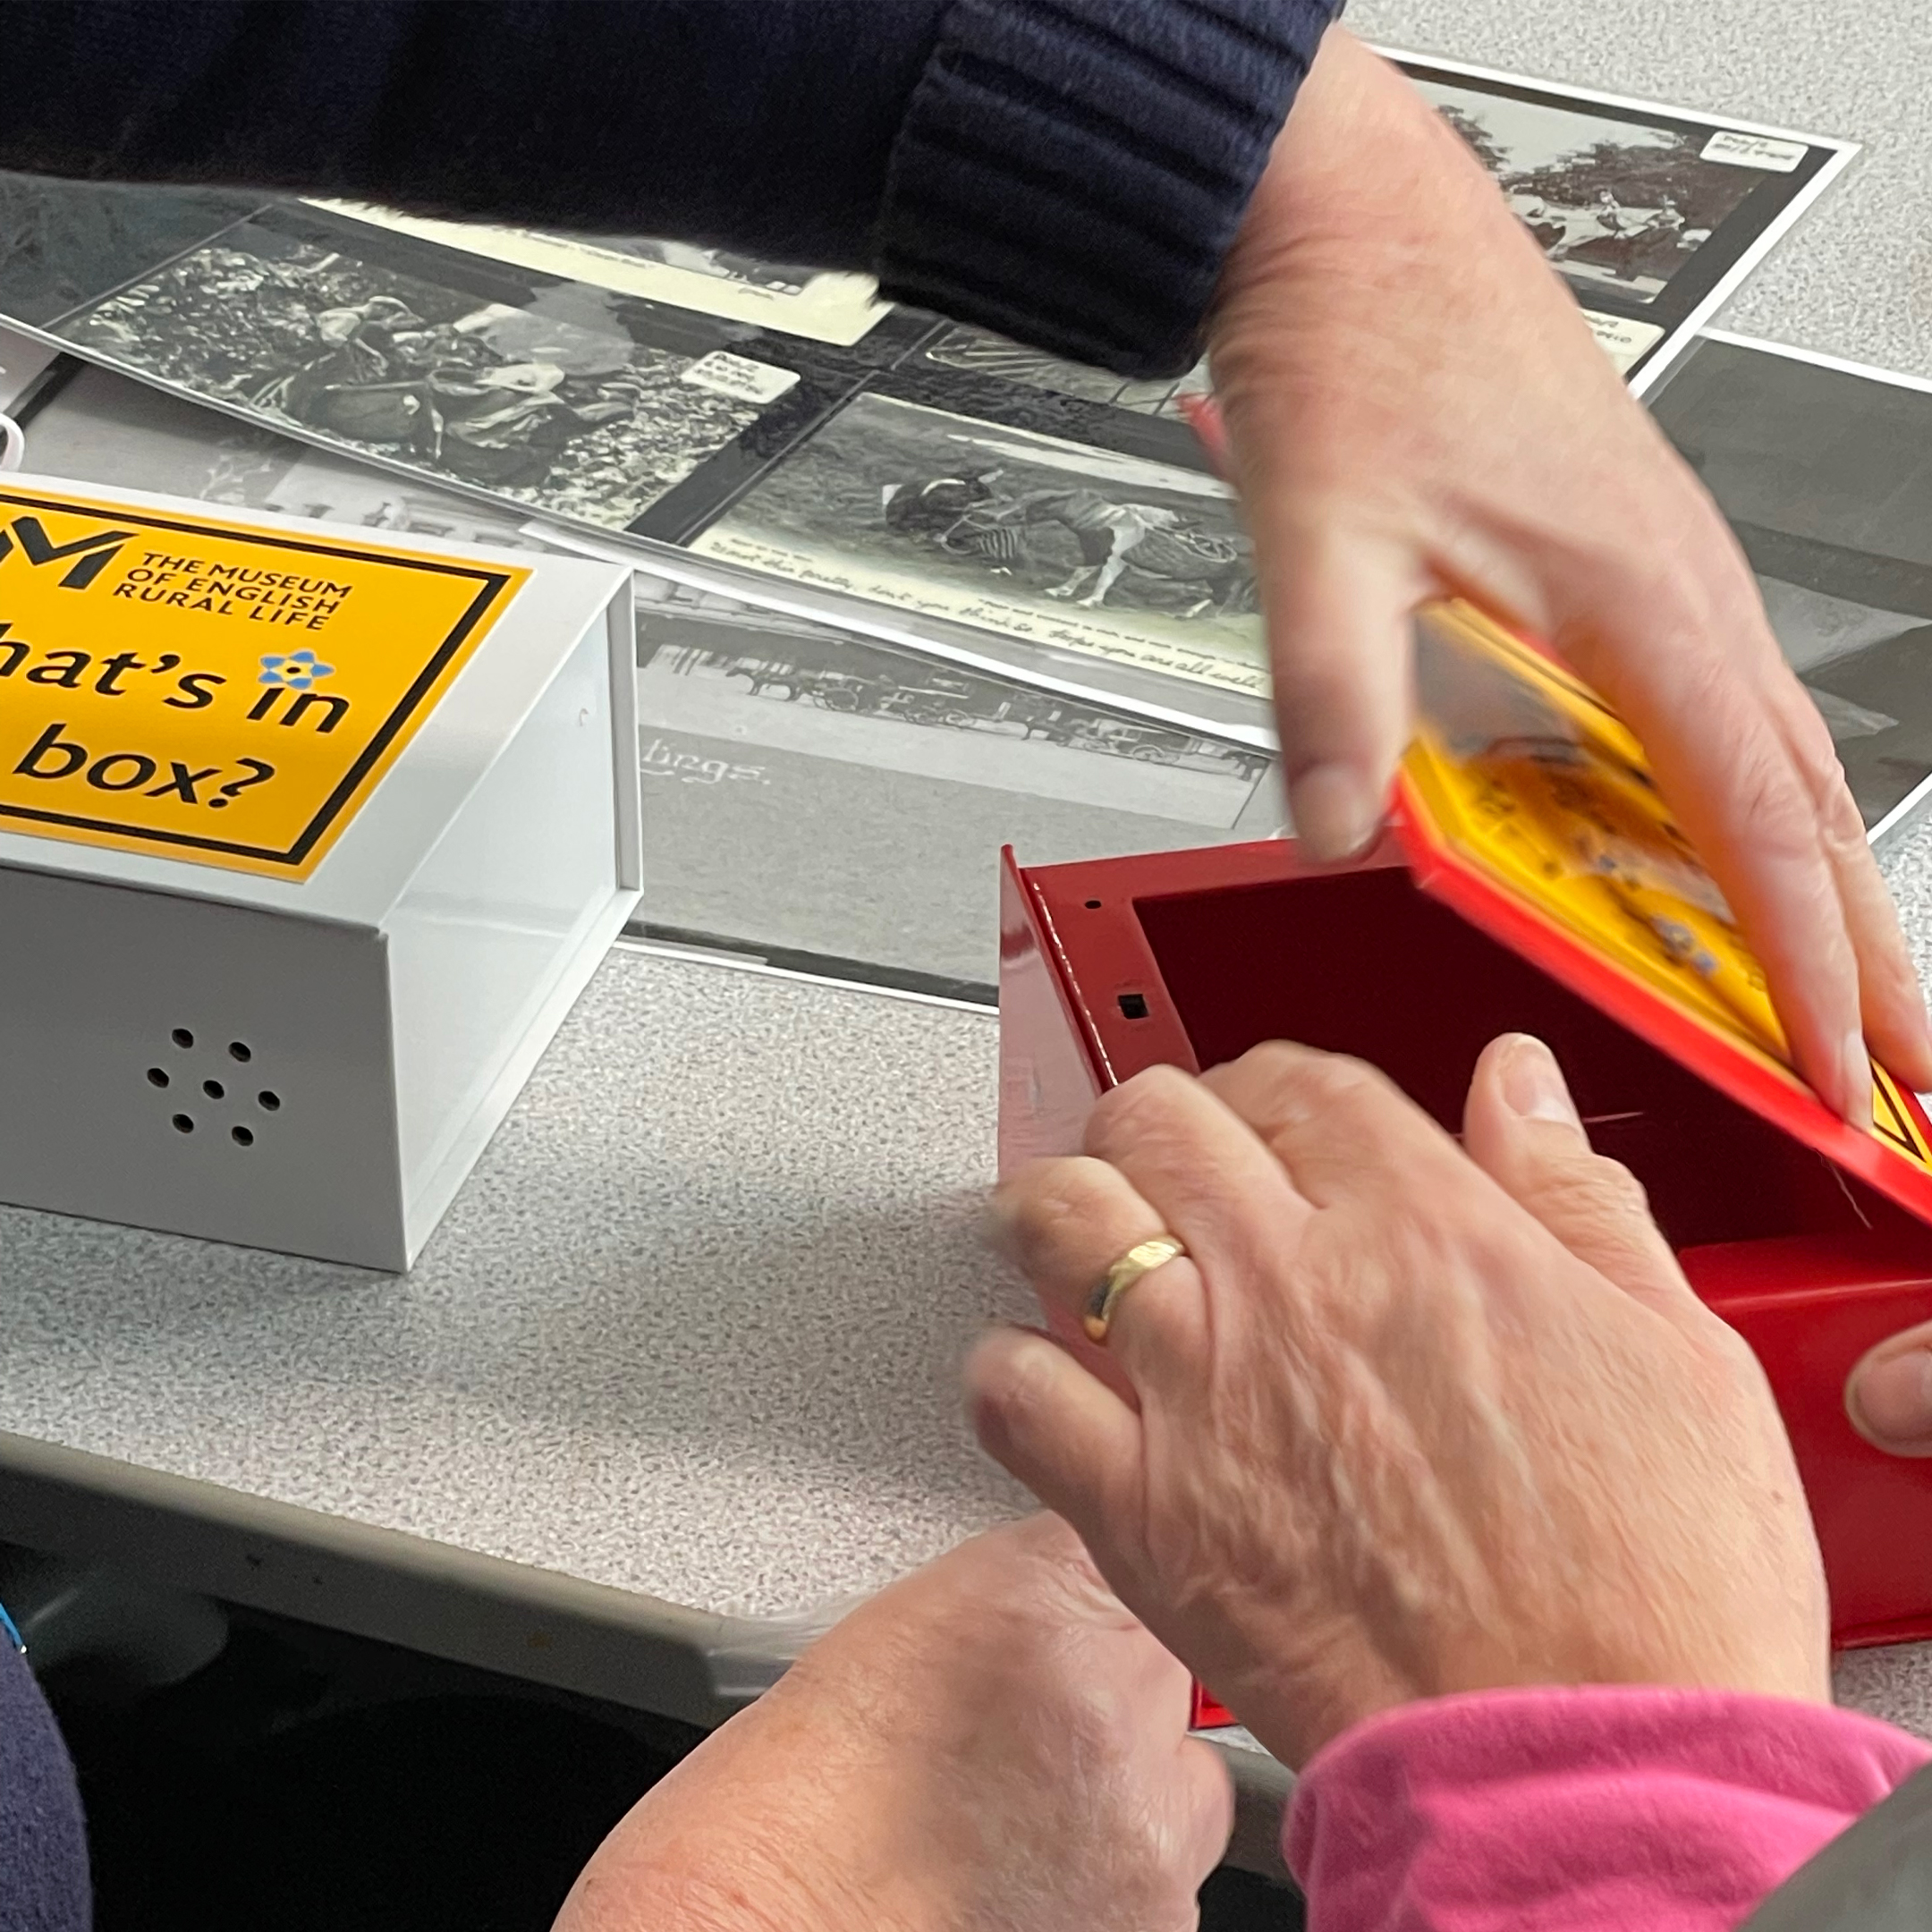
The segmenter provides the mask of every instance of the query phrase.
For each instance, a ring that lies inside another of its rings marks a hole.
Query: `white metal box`
[[[96,493],[18,475],[0,479],[0,1199],[31,1207],[396,1271],[411,1264],[639,897],[640,853],[630,572],[532,552],[488,555],[258,514],[232,520],[202,505],[137,492]]]

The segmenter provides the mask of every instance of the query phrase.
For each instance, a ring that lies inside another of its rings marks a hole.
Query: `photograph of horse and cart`
[[[1250,542],[1225,488],[1198,471],[864,393],[784,461],[691,547],[697,553],[909,610],[1245,691],[1262,689],[1267,670]]]

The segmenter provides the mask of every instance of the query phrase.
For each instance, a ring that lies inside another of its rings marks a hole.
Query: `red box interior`
[[[1164,987],[1201,1068],[1227,1062],[1261,1041],[1283,1038],[1371,1061],[1452,1132],[1457,1130],[1471,1070],[1485,1044],[1506,1030],[1537,1034],[1556,1053],[1597,1149],[1629,1165],[1649,1191],[1653,1211],[1674,1247],[1919,1224],[1871,1190],[1721,1093],[1423,893],[1400,866],[1139,897],[1131,903]]]

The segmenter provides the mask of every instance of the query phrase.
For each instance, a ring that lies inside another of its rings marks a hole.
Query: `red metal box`
[[[1035,1157],[1078,1150],[1085,1116],[1099,1092],[1156,1063],[1204,1070],[1269,1038],[1288,1038],[1371,1061],[1453,1131],[1478,1053],[1497,1033],[1530,1031],[1556,1052],[1597,1148],[1631,1167],[1696,1291],[1747,1338],[1767,1369],[1792,1438],[1825,1552],[1836,1643],[1847,1647],[1932,1636],[1932,1462],[1886,1457],[1855,1433],[1843,1403],[1845,1375],[1872,1343],[1932,1315],[1932,1135],[1918,1101],[1874,1066],[1876,1129],[1861,1135],[1828,1113],[1792,1073],[1759,976],[1718,898],[1657,801],[1634,741],[1589,693],[1538,655],[1463,613],[1436,622],[1421,669],[1423,721],[1388,831],[1374,852],[1344,870],[1305,867],[1290,841],[1024,869],[1007,853],[1002,905],[1001,1172]]]

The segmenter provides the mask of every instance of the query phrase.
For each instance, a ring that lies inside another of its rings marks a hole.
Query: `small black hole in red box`
[[[1141,1020],[1147,1018],[1148,1013],[1148,1003],[1145,996],[1139,993],[1125,993],[1118,996],[1119,1009],[1124,1017],[1131,1020]]]

